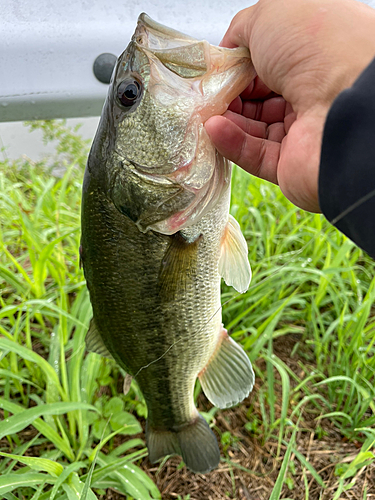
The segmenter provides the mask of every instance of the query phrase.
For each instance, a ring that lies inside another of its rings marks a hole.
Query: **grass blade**
[[[63,466],[60,464],[51,460],[37,457],[28,457],[24,456],[16,455],[0,452],[0,456],[10,458],[30,467],[30,468],[39,472],[46,472],[55,477],[59,476],[63,470]]]
[[[66,402],[62,403],[52,403],[27,409],[18,414],[8,418],[1,422],[0,423],[0,440],[5,436],[13,434],[18,432],[34,422],[34,420],[43,415],[60,415],[76,409],[89,409],[97,412],[98,411],[94,406],[83,403],[69,403]],[[0,408],[2,401],[0,398]]]
[[[279,500],[280,498],[282,489],[287,472],[290,458],[293,449],[295,444],[295,440],[297,429],[297,427],[295,427],[285,453],[283,461],[276,481],[273,489],[269,498],[269,500]]]
[[[0,477],[0,494],[3,495],[9,492],[11,492],[22,486],[32,487],[36,487],[44,482],[53,483],[53,478],[50,478],[48,475],[40,473],[31,473],[17,474],[13,473],[5,476]]]

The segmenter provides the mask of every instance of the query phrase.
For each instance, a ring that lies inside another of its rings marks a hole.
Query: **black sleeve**
[[[375,258],[375,58],[350,89],[343,91],[335,100],[328,114],[323,135],[319,180],[319,200],[321,209],[326,218],[373,258]]]

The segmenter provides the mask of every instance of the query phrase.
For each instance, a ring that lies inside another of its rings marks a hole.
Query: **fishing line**
[[[260,285],[263,284],[271,279],[280,272],[283,268],[287,267],[296,260],[296,259],[311,243],[315,241],[318,235],[314,235],[316,236],[310,240],[298,250],[284,254],[283,257],[293,254],[293,258],[291,261],[287,262],[273,272],[261,281],[250,286],[246,293],[250,292]],[[333,226],[343,218],[350,213],[373,197],[375,194],[375,189],[358,200],[342,212],[331,221],[328,222]],[[186,342],[188,343],[190,338],[193,338],[201,332],[223,308],[226,305],[239,297],[241,293],[237,292],[236,294],[224,302],[213,314],[200,329],[190,335],[188,340]],[[174,346],[184,339],[180,338],[170,345],[162,355],[148,364],[140,368],[134,377],[134,378],[143,370],[162,359]]]
[[[369,200],[370,199],[375,196],[375,189],[374,189],[366,195],[361,198],[351,205],[340,214],[329,222],[333,225],[334,225],[338,222],[344,217]]]
[[[199,334],[213,319],[222,309],[225,306],[243,294],[237,292],[231,297],[222,304],[220,306],[203,325],[199,330],[190,334],[187,340],[182,338],[178,339],[170,345],[162,355],[157,358],[146,365],[142,366],[133,377],[136,378],[141,371],[161,360],[172,348],[183,340],[188,344],[191,338],[193,338]],[[284,257],[291,254],[291,253],[295,254],[293,260],[288,262],[284,264],[258,283],[256,283],[248,288],[247,293],[255,288],[260,285],[265,283],[276,275],[284,268],[290,265],[295,259],[300,254],[314,241],[316,237],[310,240],[303,246],[298,250],[294,252],[287,252]]]
[[[282,256],[284,258],[293,254],[292,260],[287,262],[278,268],[261,281],[250,286],[246,293],[250,292],[258,286],[262,285],[271,279],[280,272],[283,268],[287,267],[296,260],[296,259],[309,245],[315,241],[318,235],[317,235],[296,251],[288,252]],[[375,196],[375,189],[361,198],[333,219],[330,223],[333,226],[344,217],[366,202],[372,197]],[[238,298],[242,294],[238,292],[223,303],[220,306],[204,324],[200,329],[190,335],[188,340],[186,342],[188,343],[190,338],[193,338],[201,332],[225,306]],[[163,359],[172,348],[184,339],[180,338],[170,345],[161,356],[160,356],[146,365],[142,366],[133,377],[136,378],[140,372]]]

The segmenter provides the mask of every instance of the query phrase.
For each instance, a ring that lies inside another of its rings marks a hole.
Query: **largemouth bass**
[[[220,285],[221,277],[241,293],[247,290],[251,276],[246,242],[237,223],[229,214],[231,164],[213,148],[203,124],[210,116],[223,113],[234,98],[245,88],[255,71],[246,48],[228,49],[215,47],[163,26],[142,13],[130,43],[118,60],[89,157],[83,184],[81,258],[93,308],[93,317],[86,339],[88,349],[112,358],[137,381],[146,401],[148,410],[146,437],[150,460],[154,462],[168,454],[180,454],[191,471],[205,473],[218,466],[220,455],[216,437],[195,408],[193,397],[194,386],[198,375],[204,392],[213,405],[224,408],[237,404],[252,391],[254,376],[247,354],[227,334],[221,322]]]

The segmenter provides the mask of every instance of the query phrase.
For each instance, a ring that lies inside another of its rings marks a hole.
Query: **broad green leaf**
[[[122,428],[121,434],[129,435],[133,435],[142,432],[142,428],[135,416],[127,412],[123,411],[112,415],[110,422],[112,427],[115,432]]]
[[[20,500],[14,495],[12,494],[14,493],[8,493],[4,494],[4,499],[7,500]]]
[[[78,492],[73,488],[69,485],[63,482],[62,487],[64,490],[68,499],[69,500],[79,500],[80,498],[80,493]]]
[[[37,457],[31,457],[16,455],[0,452],[0,456],[7,457],[22,463],[39,472],[47,472],[55,477],[59,476],[63,470],[63,466],[60,464],[51,460]]]
[[[115,460],[111,460],[110,464],[104,465],[94,471],[92,479],[92,486],[95,486],[96,481],[98,481],[106,477],[112,472],[118,469],[122,466],[130,461],[130,457],[126,456]],[[145,453],[144,456],[147,456],[147,453]],[[83,479],[86,477],[84,476],[81,478]]]
[[[111,478],[106,478],[102,480],[95,483],[95,489],[100,489],[104,490],[109,489],[114,489],[120,493],[121,493],[126,496],[125,497],[126,499],[127,492],[122,483],[119,481],[115,479]]]
[[[74,462],[66,467],[56,481],[52,489],[48,494],[48,500],[54,500],[55,497],[58,492],[58,491],[61,486],[68,478],[71,473],[77,471],[81,468],[85,468],[87,463],[83,462]]]
[[[14,491],[17,488],[25,486],[26,487],[32,487],[34,488],[44,482],[53,483],[53,479],[49,476],[45,474],[39,473],[31,473],[17,474],[13,473],[5,476],[0,477],[0,494],[3,495],[6,493]]]
[[[56,448],[62,452],[70,460],[74,460],[75,457],[72,449],[65,435],[63,439],[50,425],[40,418],[37,418],[33,423],[34,427],[54,444]],[[14,403],[5,400],[0,398],[0,408],[2,408],[13,413],[15,415],[23,413],[26,409]]]
[[[92,434],[96,439],[100,440],[105,436],[109,435],[110,434],[110,430],[105,420],[96,420],[93,424],[91,430]]]
[[[134,448],[140,446],[144,447],[145,445],[144,441],[138,438],[134,438],[134,439],[129,440],[118,446],[109,454],[109,456],[117,458],[120,454],[126,453],[129,449]]]
[[[126,470],[140,481],[142,485],[144,485],[150,492],[153,498],[157,499],[161,499],[161,495],[157,487],[150,477],[140,468],[132,463],[128,463],[126,466]]]
[[[118,413],[122,412],[124,408],[124,401],[119,397],[113,397],[108,401],[107,401],[104,407],[103,415],[107,418],[111,416],[111,415],[114,416]]]
[[[10,435],[18,432],[34,422],[34,420],[43,415],[60,415],[76,409],[85,409],[96,410],[94,406],[83,403],[69,403],[65,402],[63,403],[55,403],[47,404],[27,409],[22,412],[12,416],[0,422],[0,439],[7,435]],[[0,401],[0,408],[1,406],[1,399]]]
[[[17,447],[13,450],[15,455],[23,456],[28,449],[32,446],[34,446],[35,442],[39,439],[40,435],[41,434],[37,434],[35,437],[30,440],[28,440]],[[1,461],[3,462],[0,466],[0,475],[4,474],[5,475],[11,472],[18,461],[14,460],[10,460],[12,461],[5,460]],[[5,466],[8,465],[7,467]]]
[[[137,500],[153,500],[149,493],[146,487],[142,483],[135,475],[124,466],[121,470],[112,473],[111,476],[119,480],[123,485],[128,495],[132,497]]]
[[[69,483],[63,483],[62,486],[68,497],[68,500],[76,500],[81,499],[81,495],[84,487],[84,483],[80,481],[78,475],[74,472],[70,474]],[[87,493],[86,500],[97,500],[96,496],[90,488],[89,488]]]
[[[149,500],[153,498],[160,499],[161,497],[159,490],[153,482],[147,475],[147,474],[134,464],[128,462],[118,467],[115,471],[110,474],[111,477],[121,482],[129,495],[138,500]],[[111,461],[110,457],[103,455],[101,452],[97,460],[102,464],[110,465]],[[152,498],[150,495],[151,492]]]
[[[94,448],[89,457],[89,461],[92,462],[93,462],[97,454],[107,442],[111,439],[116,435],[120,433],[122,433],[120,432],[126,428],[120,428],[120,429],[111,433],[107,436],[105,438],[101,439],[100,443]]]

